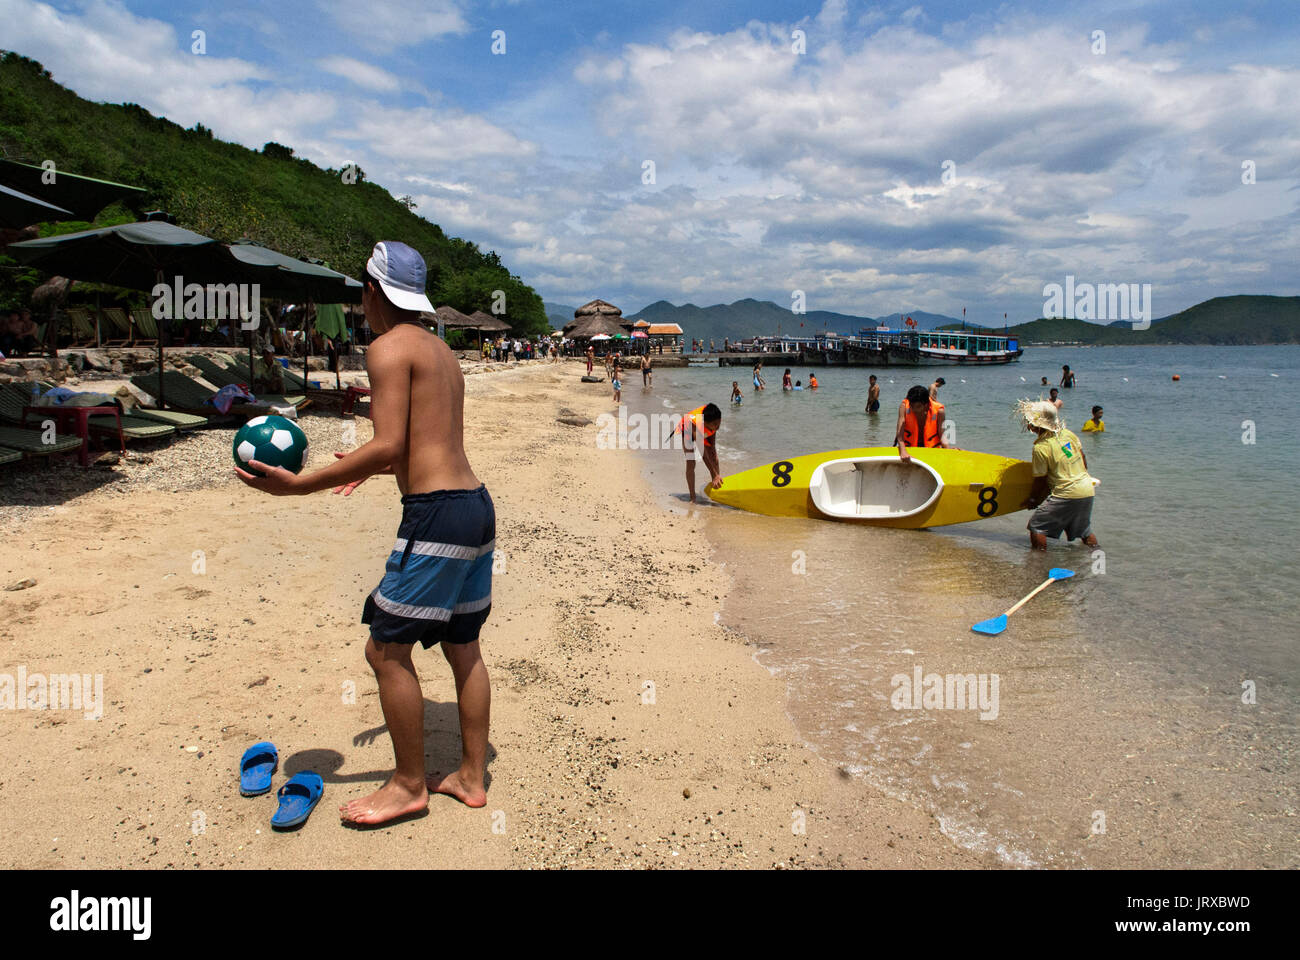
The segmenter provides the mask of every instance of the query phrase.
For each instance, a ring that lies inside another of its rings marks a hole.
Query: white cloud
[[[372,50],[381,51],[412,46],[447,35],[462,35],[470,30],[460,4],[454,0],[387,0],[377,3],[360,3],[355,0],[318,0],[319,7],[348,33]]]
[[[320,59],[317,63],[322,70],[344,78],[364,89],[379,92],[392,92],[400,89],[401,83],[397,76],[377,66],[350,57],[340,56],[331,56]]]

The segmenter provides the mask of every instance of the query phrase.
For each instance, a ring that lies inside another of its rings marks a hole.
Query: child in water
[[[1091,411],[1092,415],[1091,419],[1085,422],[1081,428],[1082,432],[1105,432],[1105,425],[1102,419],[1103,409],[1101,406],[1093,406]]]
[[[809,388],[815,391],[818,387],[818,383],[815,374],[810,373],[809,382]]]
[[[789,368],[786,368],[783,375],[782,382],[782,389],[788,391],[792,389],[791,376],[791,372]]]
[[[739,391],[738,381],[733,381],[733,387],[730,400],[734,404],[739,404],[743,402],[743,397],[740,390]]]

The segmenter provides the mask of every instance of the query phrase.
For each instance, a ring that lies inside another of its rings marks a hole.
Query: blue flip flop
[[[323,794],[324,784],[323,780],[317,773],[307,771],[294,774],[278,791],[279,807],[271,819],[272,828],[285,829],[297,826],[305,822]]]
[[[278,750],[272,742],[260,742],[247,749],[242,756],[240,764],[240,795],[251,797],[268,793],[271,787],[272,776],[278,765]]]

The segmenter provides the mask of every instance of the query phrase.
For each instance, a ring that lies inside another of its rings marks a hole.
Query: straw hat
[[[1055,404],[1048,400],[1032,400],[1027,398],[1017,401],[1014,410],[1014,415],[1022,421],[1025,428],[1034,427],[1045,430],[1050,433],[1054,434],[1064,429],[1065,425]]]

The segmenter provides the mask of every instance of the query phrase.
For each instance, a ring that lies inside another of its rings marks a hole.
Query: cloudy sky
[[[628,3],[584,0],[288,0],[272,4],[233,0],[0,0],[0,46],[40,60],[63,85],[92,100],[136,102],[185,126],[202,123],[220,137],[255,148],[279,140],[324,167],[356,162],[394,195],[412,195],[419,214],[492,250],[550,301],[577,304],[599,295],[632,311],[658,299],[707,305],[751,296],[789,305],[793,290],[804,290],[808,307],[871,315],[922,309],[988,322],[1039,316],[1049,282],[1150,283],[1157,318],[1221,293],[1300,294],[1296,251],[1300,249],[1300,5],[1293,0],[1244,0],[1238,4],[1086,0],[1060,6],[1038,2],[670,1]],[[192,53],[194,30],[203,30],[206,53]]]

